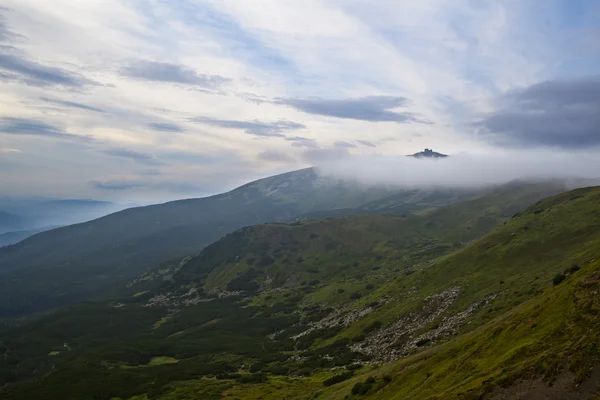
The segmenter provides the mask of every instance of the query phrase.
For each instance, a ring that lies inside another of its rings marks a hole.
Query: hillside
[[[257,181],[224,194],[201,199],[183,200],[152,206],[129,209],[85,223],[69,226],[38,234],[16,245],[0,249],[0,319],[21,316],[50,309],[91,297],[107,297],[121,293],[126,282],[159,262],[194,253],[225,234],[243,226],[272,221],[287,221],[300,214],[315,210],[354,206],[388,195],[388,189],[360,188],[330,179],[320,179],[310,168]]]
[[[157,279],[164,282],[157,290],[141,291],[128,299],[105,304],[82,304],[0,334],[3,348],[0,377],[7,384],[0,392],[0,397],[8,399],[85,398],[178,399],[235,397],[247,399],[370,398],[477,398],[483,391],[510,399],[510,391],[539,377],[560,379],[566,393],[574,394],[571,378],[562,366],[568,366],[584,385],[596,360],[597,305],[590,294],[598,289],[598,250],[600,243],[600,188],[579,189],[535,203],[520,213],[506,207],[507,193],[500,190],[491,195],[414,216],[360,216],[294,224],[270,224],[238,230],[210,246],[197,256],[168,265],[132,283],[132,287]],[[488,234],[472,241],[495,220],[507,222]]]
[[[441,189],[405,190],[382,187],[369,187],[319,176],[310,168],[255,181],[224,194],[201,199],[182,200],[158,205],[128,209],[89,222],[68,226],[37,234],[15,245],[0,249],[0,320],[25,317],[87,299],[104,299],[130,294],[126,283],[161,263],[191,255],[224,235],[241,227],[268,222],[281,222],[348,215],[378,214],[392,213],[406,215],[425,212],[454,203],[482,196],[490,189],[464,190]],[[530,189],[514,188],[529,196],[529,202],[566,190],[562,182],[532,185]]]
[[[11,245],[19,242],[27,238],[36,234],[37,233],[42,232],[48,230],[58,228],[56,227],[43,227],[38,229],[32,230],[17,231],[7,232],[0,234],[0,247]]]

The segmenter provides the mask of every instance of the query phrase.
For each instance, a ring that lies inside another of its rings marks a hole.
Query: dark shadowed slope
[[[23,315],[52,308],[92,296],[119,293],[119,285],[161,261],[193,253],[227,233],[240,227],[270,221],[287,221],[300,214],[320,209],[351,208],[389,194],[388,189],[369,189],[345,184],[336,180],[318,178],[311,168],[256,181],[224,194],[201,199],[193,199],[125,210],[90,222],[74,225],[38,234],[16,245],[0,249],[0,318]]]

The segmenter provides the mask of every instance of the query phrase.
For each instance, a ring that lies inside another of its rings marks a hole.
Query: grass
[[[152,357],[148,364],[150,366],[156,366],[168,364],[174,364],[179,362],[180,361],[173,357],[163,356]]]
[[[568,360],[568,367],[576,376],[576,384],[584,381],[588,375],[590,368],[600,361],[600,303],[596,295],[600,285],[600,261],[594,261],[559,286],[547,289],[542,295],[519,306],[505,315],[490,322],[472,332],[462,335],[454,340],[379,369],[379,375],[390,374],[394,381],[381,392],[372,394],[369,398],[380,399],[409,399],[417,397],[421,399],[454,398],[475,399],[497,387],[510,386],[515,380],[541,377],[550,383],[558,373],[562,372],[563,360]],[[336,399],[345,397],[354,383],[367,376],[370,372],[358,376],[352,381],[340,384],[326,393],[326,398]]]
[[[206,248],[200,255],[186,260],[160,289],[123,301],[120,309],[101,304],[86,304],[48,317],[0,337],[3,347],[10,350],[0,362],[0,377],[11,377],[9,362],[20,367],[21,381],[4,386],[0,393],[4,399],[35,398],[36,393],[53,393],[63,399],[85,398],[89,393],[107,393],[106,398],[177,399],[235,397],[247,399],[356,398],[476,398],[492,388],[509,385],[517,378],[557,376],[557,362],[567,356],[570,367],[581,381],[596,359],[596,332],[600,332],[594,293],[598,285],[600,237],[600,188],[579,190],[541,201],[513,218],[505,214],[535,194],[531,192],[499,193],[494,199],[482,198],[450,206],[445,212],[433,211],[420,216],[358,216],[292,225],[272,224],[244,228]],[[379,367],[363,366],[351,379],[325,388],[323,382],[359,357],[349,350],[349,339],[374,335],[403,319],[418,320],[433,312],[427,299],[452,287],[460,290],[444,312],[398,341],[407,342],[435,330],[438,325],[488,298],[487,304],[476,307],[456,329],[417,348],[409,356]],[[254,283],[243,295],[203,302],[174,312],[172,304],[161,308],[144,307],[145,301],[156,293],[187,292],[192,284],[203,288],[203,294],[226,289],[237,279],[236,285]],[[373,311],[339,326],[315,331],[315,336],[295,341],[288,338],[309,328],[310,324],[336,311],[346,316],[369,308]],[[66,341],[73,349],[46,362],[49,349],[60,347]],[[566,271],[566,279],[554,287],[552,277]],[[477,239],[482,231],[499,224],[491,233]],[[137,365],[145,368],[110,368],[114,365]],[[360,292],[360,298],[351,299],[353,292]],[[357,394],[350,393],[358,382]],[[262,285],[264,293],[254,291]],[[278,332],[273,340],[266,336]]]

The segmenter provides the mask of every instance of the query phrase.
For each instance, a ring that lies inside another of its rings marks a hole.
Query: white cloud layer
[[[438,159],[419,159],[411,157],[359,157],[347,158],[321,164],[318,169],[320,174],[357,182],[367,185],[389,185],[407,188],[446,187],[474,187],[501,184],[515,180],[543,181],[556,179],[567,180],[590,180],[600,183],[600,152],[583,152],[571,153],[547,150],[534,152],[526,151],[499,152],[490,154],[474,154],[464,153]]]

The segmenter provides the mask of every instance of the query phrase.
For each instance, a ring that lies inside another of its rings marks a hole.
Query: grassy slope
[[[551,183],[534,185],[514,183],[504,186],[473,199],[426,213],[407,217],[395,215],[375,215],[313,221],[291,225],[277,224],[261,225],[242,229],[226,236],[209,247],[198,256],[187,261],[174,277],[176,283],[203,282],[205,290],[224,289],[229,281],[250,268],[256,269],[258,273],[257,282],[266,276],[274,278],[273,287],[281,286],[291,277],[298,275],[296,281],[333,279],[337,282],[366,268],[355,268],[362,264],[369,267],[382,266],[383,270],[409,270],[421,263],[463,246],[467,242],[483,235],[535,201],[560,191],[560,186]]]
[[[327,392],[326,398],[344,398],[356,382],[364,381],[369,374],[393,376],[392,384],[376,393],[371,393],[372,397],[384,399],[439,398],[476,398],[499,385],[506,386],[518,378],[545,376],[550,379],[560,371],[565,359],[579,382],[584,381],[592,366],[599,361],[600,304],[597,295],[600,285],[600,188],[578,190],[540,202],[502,228],[445,259],[427,273],[422,290],[437,290],[445,285],[463,285],[466,289],[457,303],[457,308],[487,294],[500,293],[489,314],[503,314],[480,328],[451,341],[341,384]],[[585,266],[557,287],[553,287],[548,278],[574,265]],[[533,298],[519,306],[523,298]]]
[[[507,314],[470,333],[465,334],[450,342],[420,353],[398,362],[369,371],[326,392],[325,398],[346,398],[354,384],[363,381],[369,376],[392,376],[392,383],[380,391],[372,391],[367,398],[382,399],[448,399],[452,398],[477,399],[499,387],[507,387],[519,379],[543,378],[550,384],[563,369],[565,365],[574,373],[574,384],[582,383],[587,379],[591,370],[599,361],[600,304],[597,296],[600,280],[600,262],[594,261],[557,288],[549,289],[540,296],[521,305]],[[573,394],[578,389],[572,387]]]
[[[427,296],[438,293],[449,287],[460,287],[460,294],[436,320],[414,332],[413,337],[425,333],[445,317],[450,317],[491,294],[497,297],[487,306],[476,310],[461,327],[468,332],[548,289],[553,275],[575,262],[585,264],[598,246],[600,189],[584,189],[543,201],[489,235],[430,265],[428,258],[415,268],[418,272],[408,276],[396,266],[413,266],[414,260],[403,256],[422,255],[418,247],[408,250],[400,245],[413,237],[430,247],[432,239],[449,246],[457,241],[471,240],[481,230],[512,214],[519,201],[527,201],[532,193],[513,191],[499,193],[497,199],[483,198],[449,209],[455,212],[434,212],[420,218],[362,217],[303,224],[299,226],[270,225],[245,230],[242,236],[231,235],[179,270],[175,277],[175,283],[190,284],[207,264],[213,263],[209,272],[238,268],[242,264],[248,270],[246,261],[250,254],[242,254],[245,247],[265,240],[267,245],[261,252],[271,254],[280,249],[282,259],[291,254],[287,235],[298,241],[303,254],[302,271],[309,276],[320,275],[320,283],[299,285],[286,291],[259,295],[242,302],[235,298],[197,304],[164,321],[165,310],[139,307],[152,293],[140,294],[122,308],[109,305],[87,306],[45,318],[32,327],[24,327],[3,336],[6,365],[0,364],[0,373],[22,382],[9,385],[2,394],[8,398],[43,398],[51,390],[59,390],[63,399],[98,389],[100,398],[146,392],[165,399],[194,398],[201,391],[217,394],[224,391],[240,398],[305,398],[307,394],[323,390],[322,381],[335,373],[312,366],[313,375],[305,378],[295,376],[307,362],[280,361],[279,354],[307,354],[293,350],[286,338],[272,342],[264,336],[281,329],[296,329],[291,324],[304,324],[304,308],[317,306],[316,316],[330,306],[344,305],[343,312],[365,309],[370,302],[383,301],[372,313],[347,326],[330,338],[316,338],[309,350],[317,353],[337,339],[356,336],[377,319],[384,329],[402,317],[421,310]],[[263,371],[271,377],[267,383],[245,384],[226,379],[191,379],[220,368],[212,363],[223,362],[247,375],[248,364],[259,360],[269,365]],[[356,254],[345,255],[344,246],[366,250],[358,266],[350,265],[347,279],[339,279],[337,257],[356,259]],[[128,368],[150,364],[155,357],[172,357],[180,362],[142,368]],[[332,386],[331,396],[350,393],[347,385]],[[341,244],[327,252],[325,247],[331,237],[337,237]],[[23,380],[33,366],[39,375],[35,382]],[[353,290],[360,290],[363,297],[350,303],[348,294]],[[214,276],[215,287],[229,283],[228,279]],[[289,369],[289,376],[273,372],[276,367]],[[12,363],[16,363],[20,376],[14,377]],[[319,273],[304,271],[312,266],[319,268]],[[275,262],[265,269],[288,265]],[[498,207],[500,199],[515,199]],[[63,350],[64,342],[69,342],[70,351]],[[373,289],[366,289],[365,284],[375,282]]]
[[[357,303],[365,303],[386,295],[401,298],[412,284],[419,287],[418,298],[422,299],[447,287],[461,286],[464,290],[448,312],[448,316],[491,294],[497,295],[493,302],[474,315],[463,330],[467,332],[447,343],[443,343],[399,361],[376,368],[366,367],[352,379],[329,388],[319,387],[318,382],[334,374],[330,373],[309,379],[277,378],[259,385],[235,385],[227,392],[245,399],[310,398],[372,398],[387,399],[440,398],[477,399],[499,386],[509,386],[517,379],[543,377],[550,382],[567,365],[574,373],[576,382],[584,381],[593,365],[599,361],[600,303],[597,299],[600,279],[600,195],[599,187],[574,191],[539,202],[494,232],[439,261],[436,266],[381,287]],[[375,319],[384,320],[391,314],[390,321],[418,307],[419,299],[388,305],[355,324],[362,329]],[[370,375],[376,378],[373,388],[364,395],[351,396],[351,389],[358,382],[364,382]],[[574,265],[583,266],[581,270],[568,275],[567,280],[555,288],[551,282],[552,276]],[[351,336],[360,331],[354,326],[340,334]],[[384,375],[393,380],[387,385],[383,380]],[[160,399],[172,399],[170,393]]]

